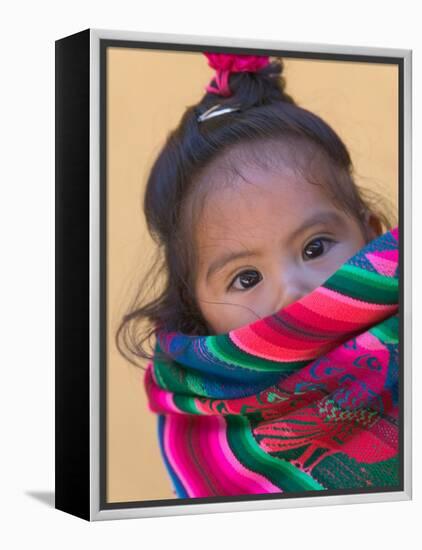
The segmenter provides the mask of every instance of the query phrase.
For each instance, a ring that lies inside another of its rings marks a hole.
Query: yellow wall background
[[[202,53],[176,52],[114,47],[107,50],[107,316],[107,442],[107,502],[137,501],[175,498],[159,449],[156,416],[148,410],[142,382],[143,371],[126,361],[115,348],[114,337],[118,325],[152,257],[152,243],[146,229],[142,208],[143,192],[149,169],[168,132],[177,125],[186,107],[198,101],[214,73]],[[398,177],[398,68],[394,65],[295,59],[285,58],[285,74],[288,91],[300,105],[318,114],[332,126],[348,146],[355,168],[357,183],[376,190],[389,200],[397,215]]]

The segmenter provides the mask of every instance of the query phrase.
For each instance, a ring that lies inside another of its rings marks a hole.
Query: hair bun
[[[207,93],[206,98],[210,98],[211,93],[215,99],[216,95],[227,98],[227,103],[239,103],[245,108],[257,105],[266,104],[276,101],[284,101],[290,103],[294,103],[293,99],[284,92],[285,80],[282,76],[283,64],[281,58],[274,58],[271,62],[269,56],[239,55],[233,54],[218,54],[205,52],[209,66],[216,70],[216,75],[205,89]],[[207,105],[211,102],[206,100]]]
[[[242,72],[246,71],[250,72],[254,72],[266,66],[269,62],[269,56],[238,55],[232,54],[216,54],[205,52],[203,54],[207,57],[209,66],[216,70],[227,70],[231,72]]]

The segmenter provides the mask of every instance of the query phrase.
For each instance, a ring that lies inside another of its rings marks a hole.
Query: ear
[[[383,231],[382,225],[380,219],[374,214],[367,212],[366,217],[366,223],[368,235],[368,238],[371,240],[381,235]]]

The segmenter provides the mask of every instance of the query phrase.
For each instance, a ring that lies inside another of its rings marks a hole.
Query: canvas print
[[[195,48],[109,43],[103,51],[103,148],[104,247],[105,359],[101,372],[104,384],[101,434],[105,456],[101,477],[104,504],[112,506],[301,497],[403,490],[400,448],[400,302],[399,66],[390,60],[228,48]]]

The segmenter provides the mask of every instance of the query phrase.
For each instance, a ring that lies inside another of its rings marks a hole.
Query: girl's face
[[[360,226],[356,221],[335,206],[322,186],[311,184],[292,172],[283,171],[282,175],[256,167],[248,169],[248,183],[240,183],[210,194],[203,208],[196,230],[198,261],[195,288],[196,297],[199,307],[213,334],[224,333],[275,313],[318,287],[349,258],[366,244]]]

